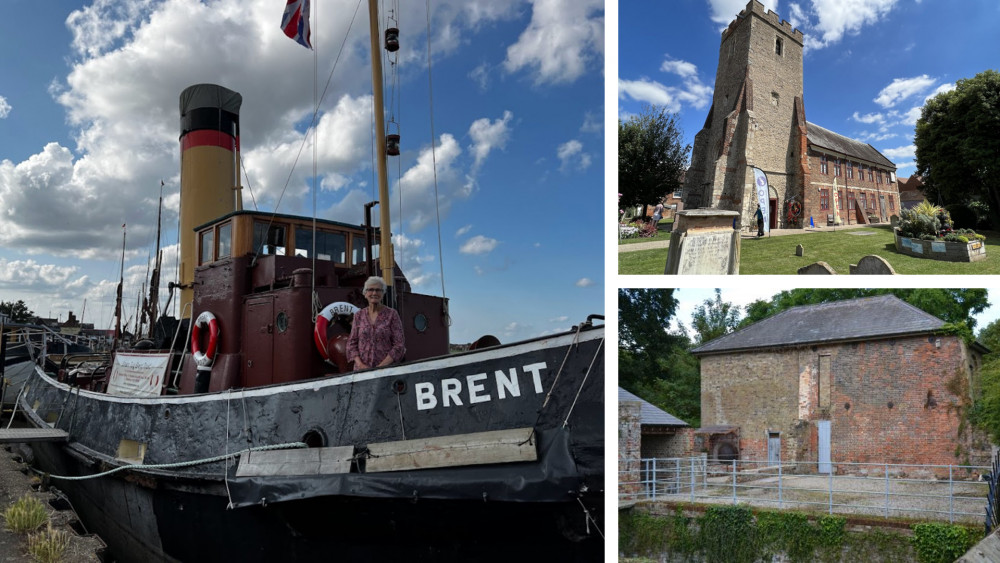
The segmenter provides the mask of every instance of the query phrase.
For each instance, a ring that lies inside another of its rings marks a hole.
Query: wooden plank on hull
[[[532,428],[515,429],[401,441],[369,444],[368,448],[371,456],[366,463],[366,473],[443,467],[533,461],[537,459],[536,443],[532,435]]]
[[[68,441],[68,433],[64,430],[52,428],[11,428],[7,429],[0,429],[0,443],[17,443],[40,442],[63,442]]]
[[[337,474],[350,472],[354,446],[340,446],[341,447],[306,448],[282,450],[254,451],[241,456],[237,470],[236,477],[263,476],[291,476]]]

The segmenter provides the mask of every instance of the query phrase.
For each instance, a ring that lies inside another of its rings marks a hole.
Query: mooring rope
[[[213,457],[190,461],[151,465],[139,464],[131,464],[122,466],[100,473],[83,476],[70,476],[48,475],[49,479],[59,479],[71,481],[85,480],[107,476],[123,470],[132,470],[141,472],[145,470],[158,469],[167,469],[193,466],[223,461],[229,458],[240,456],[244,453],[273,450],[297,448],[305,448],[309,446],[303,442],[290,442],[288,443],[254,447],[229,454],[225,454]]]
[[[583,510],[585,514],[586,523],[587,527],[587,534],[590,535],[590,524],[592,521],[595,529],[596,529],[602,540],[604,540],[604,536],[597,522],[593,517],[590,512],[579,497],[577,497],[577,500]]]

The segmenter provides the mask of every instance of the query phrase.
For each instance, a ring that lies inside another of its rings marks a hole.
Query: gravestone
[[[668,275],[714,275],[739,274],[740,239],[739,232],[733,228],[734,222],[739,215],[737,212],[714,209],[696,209],[677,212],[671,236],[667,260],[664,273]]]
[[[798,244],[796,248],[795,255],[800,257],[803,256],[804,252],[804,247],[800,244]]]
[[[894,275],[895,272],[891,265],[881,257],[876,255],[868,255],[859,260],[858,264],[849,266],[851,275]]]
[[[803,267],[798,269],[797,272],[800,275],[836,275],[836,272],[826,262],[821,261]]]

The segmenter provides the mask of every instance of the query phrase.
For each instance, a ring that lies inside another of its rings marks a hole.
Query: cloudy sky
[[[189,84],[218,83],[242,94],[241,131],[246,208],[312,216],[312,139],[317,138],[317,216],[357,224],[363,220],[363,204],[374,198],[367,8],[357,0],[328,0],[316,5],[313,34],[316,55],[284,36],[279,28],[285,0],[113,0],[71,1],[3,0],[0,8],[0,162],[0,300],[23,299],[37,314],[65,319],[69,310],[100,327],[110,326],[124,222],[127,226],[126,301],[138,295],[153,251],[160,182],[164,182],[164,284],[175,275],[179,191],[178,96]],[[602,215],[603,160],[604,9],[601,0],[434,0],[428,15],[425,2],[397,2],[394,24],[402,30],[398,64],[387,66],[387,102],[402,139],[403,154],[389,162],[396,258],[416,290],[451,298],[452,342],[467,342],[489,332],[506,341],[560,331],[604,309],[603,232],[579,226],[600,223]],[[311,126],[315,82],[322,97],[316,127]]]
[[[914,126],[927,96],[952,88],[957,80],[997,67],[1000,39],[995,27],[1000,18],[1000,4],[993,0],[965,0],[960,3],[932,0],[763,0],[763,4],[804,33],[804,103],[807,120],[846,136],[872,144],[898,166],[898,176],[905,177],[915,172]],[[722,31],[747,4],[747,0],[680,0],[668,2],[621,2],[619,6],[619,116],[638,113],[643,103],[656,104],[679,113],[686,144],[693,144],[694,135],[703,127],[712,97]]]

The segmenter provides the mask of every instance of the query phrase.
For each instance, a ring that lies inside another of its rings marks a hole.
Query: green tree
[[[639,115],[630,117],[627,121],[619,121],[619,179],[620,205],[628,207],[638,205],[646,206],[661,201],[665,195],[680,188],[680,177],[686,166],[690,145],[681,145],[683,134],[678,124],[677,114],[668,114],[663,107],[644,105]]]
[[[705,343],[732,332],[740,323],[740,307],[721,300],[721,289],[715,288],[715,299],[707,299],[699,306],[695,310],[692,317],[692,326],[697,334],[696,344]]]
[[[0,302],[0,312],[6,315],[12,322],[26,322],[35,317],[34,313],[29,309],[22,299],[15,302]]]
[[[988,69],[972,78],[958,80],[954,90],[942,93],[927,101],[917,122],[914,143],[916,149],[917,173],[925,179],[924,193],[933,201],[944,204],[980,201],[988,203],[993,228],[1000,229],[1000,137],[997,133],[1000,129],[1000,73]]]
[[[673,289],[619,289],[619,385],[636,395],[697,427],[700,417],[700,376],[698,360],[689,353],[690,342],[686,336],[669,330],[671,320],[676,312],[678,302],[673,296]]]
[[[993,443],[1000,443],[1000,319],[986,326],[979,334],[977,340],[992,351],[983,357],[980,370],[980,396],[973,408],[972,419],[977,426],[987,431]]]

